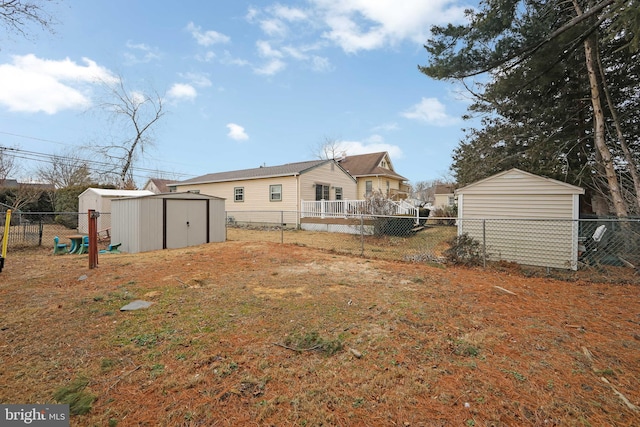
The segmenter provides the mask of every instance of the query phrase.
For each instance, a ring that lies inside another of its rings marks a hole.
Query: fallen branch
[[[119,376],[117,380],[110,386],[109,387],[106,392],[108,393],[111,389],[115,387],[123,378],[131,374],[136,371],[142,367],[142,365],[138,365],[133,369]]]
[[[499,286],[495,285],[494,287],[506,293],[513,295],[517,295],[517,294],[511,291]]]
[[[635,412],[640,412],[640,407],[637,406],[632,403],[620,392],[604,377],[601,377],[601,380],[610,386],[614,392],[623,402],[629,409]]]
[[[623,402],[629,409],[635,412],[640,412],[640,408],[629,401],[621,392],[616,389],[614,385],[609,382],[605,377],[600,377],[600,379],[611,387],[613,391]],[[582,348],[583,353],[590,363],[593,364],[594,360],[593,355],[584,345]],[[596,368],[592,365],[592,369],[594,372],[598,372]]]
[[[274,342],[273,344],[292,351],[299,352],[311,351],[316,350],[322,347],[322,344],[318,344],[312,347],[304,349],[297,348],[288,346],[280,343]]]

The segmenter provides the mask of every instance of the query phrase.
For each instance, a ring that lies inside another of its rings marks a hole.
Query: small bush
[[[411,235],[415,226],[413,217],[405,217],[398,216],[394,217],[385,217],[377,219],[374,225],[374,234],[379,236],[384,235],[403,237]]]
[[[483,261],[482,247],[480,243],[465,233],[458,236],[448,242],[450,246],[443,254],[447,262],[456,265],[474,266],[481,265]]]

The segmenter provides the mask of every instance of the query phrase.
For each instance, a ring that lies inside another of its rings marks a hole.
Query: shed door
[[[202,244],[207,242],[207,200],[174,200],[166,199],[165,222],[165,249],[178,248]]]

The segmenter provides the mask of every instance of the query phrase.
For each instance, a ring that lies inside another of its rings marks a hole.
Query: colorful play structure
[[[11,214],[10,208],[6,213],[5,224],[3,230],[2,243],[0,255],[0,272],[2,272],[4,265],[6,257],[8,242],[9,231]]]

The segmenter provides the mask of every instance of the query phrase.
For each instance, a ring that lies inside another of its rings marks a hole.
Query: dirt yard
[[[575,278],[571,281],[526,277],[519,269],[487,270],[443,267],[368,259],[312,249],[304,245],[231,241],[184,249],[138,254],[100,254],[99,267],[89,271],[87,255],[51,255],[49,251],[10,251],[0,278],[0,402],[5,403],[71,403],[73,426],[565,426],[636,426],[640,424],[640,297],[637,281],[602,284]],[[147,309],[120,312],[122,306],[138,299],[154,303]]]

